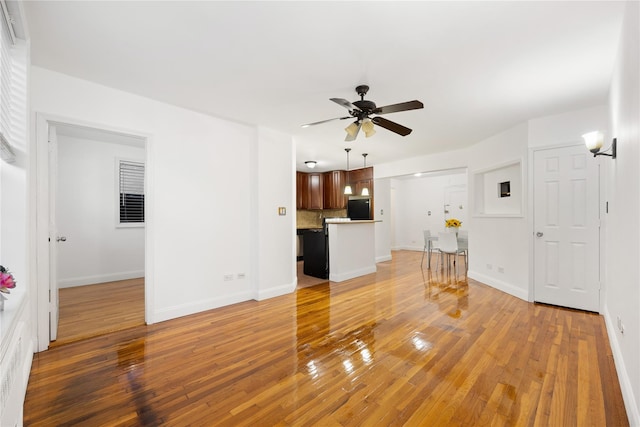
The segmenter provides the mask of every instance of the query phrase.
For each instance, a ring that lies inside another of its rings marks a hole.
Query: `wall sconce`
[[[598,131],[594,131],[582,135],[582,137],[588,150],[594,154],[594,157],[601,155],[608,156],[612,157],[612,160],[616,158],[617,139],[615,138],[613,139],[611,147],[605,151],[610,149],[612,153],[599,152],[603,145],[604,138],[602,133]]]
[[[311,169],[315,168],[315,167],[317,163],[316,161],[305,161],[305,165],[309,168]]]

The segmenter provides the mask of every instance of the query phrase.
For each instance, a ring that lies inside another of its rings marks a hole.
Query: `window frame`
[[[116,157],[115,162],[115,193],[114,198],[115,202],[115,218],[116,228],[144,228],[146,223],[146,164],[144,160],[138,159]],[[143,180],[143,221],[139,222],[121,222],[120,207],[120,200],[121,196],[120,189],[121,184],[120,175],[120,167],[122,163],[142,165],[144,169]]]

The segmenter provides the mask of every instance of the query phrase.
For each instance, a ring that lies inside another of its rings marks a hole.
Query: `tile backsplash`
[[[346,209],[328,209],[324,210],[296,210],[296,222],[297,228],[322,228],[322,219],[327,218],[346,217],[347,213]]]

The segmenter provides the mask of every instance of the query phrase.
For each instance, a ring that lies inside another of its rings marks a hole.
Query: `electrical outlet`
[[[504,268],[502,267],[498,267],[498,269],[497,269],[499,273],[504,273]]]
[[[487,271],[488,270],[492,270],[493,266],[490,264],[486,264]]]
[[[237,279],[245,279],[246,276],[245,273],[238,273],[237,275]]]
[[[225,274],[224,277],[224,281],[232,281],[234,276],[233,274]]]

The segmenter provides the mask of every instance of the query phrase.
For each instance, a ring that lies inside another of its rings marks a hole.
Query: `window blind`
[[[10,15],[12,4],[7,4],[4,0],[0,0],[0,158],[11,163],[15,158],[13,147],[26,146],[27,136],[27,70],[28,56],[25,41],[14,32],[16,23]],[[13,13],[17,13],[14,9]]]
[[[119,188],[120,210],[120,223],[144,223],[144,178],[145,168],[144,163],[120,160],[119,165]]]
[[[10,111],[11,101],[11,42],[10,35],[5,13],[4,4],[0,9],[0,89],[0,132],[4,136],[5,140],[10,142],[11,138],[10,132],[11,122],[11,115]]]

